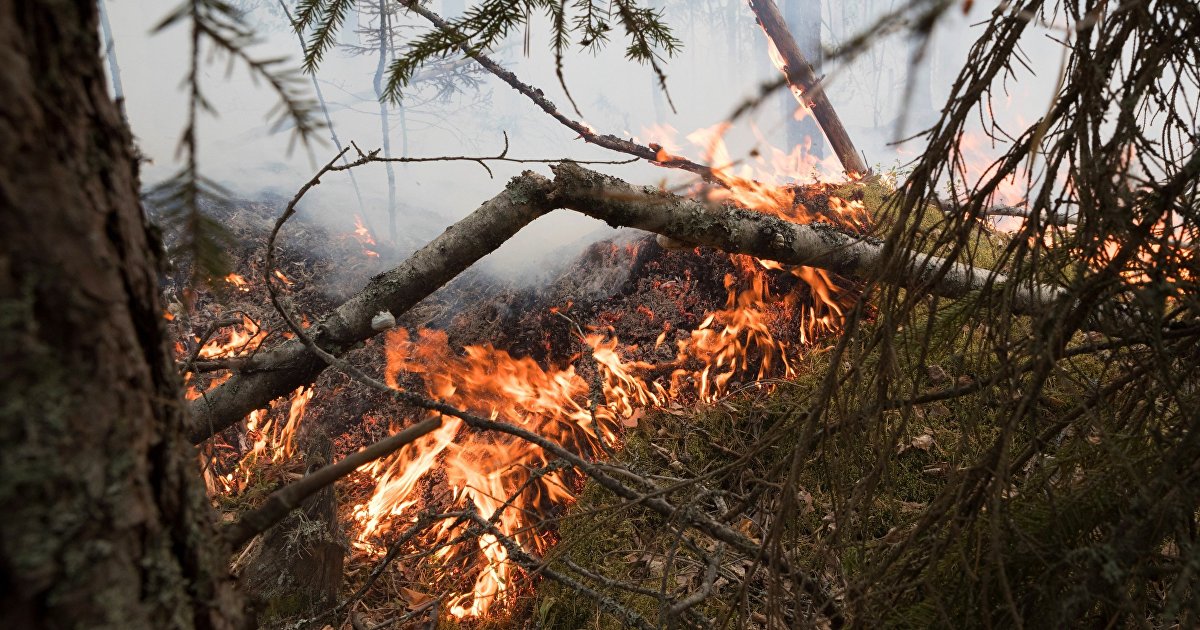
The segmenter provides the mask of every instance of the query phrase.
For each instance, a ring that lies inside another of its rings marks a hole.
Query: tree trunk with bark
[[[95,1],[0,0],[0,233],[0,513],[0,628],[240,628],[242,603],[225,566],[228,555],[203,494],[194,453],[185,436],[179,383],[166,342],[158,288],[157,238],[148,228],[140,208],[136,165],[129,132],[107,92],[100,58]]]
[[[783,16],[790,31],[793,35],[801,53],[812,66],[816,74],[820,76],[823,64],[822,27],[822,6],[820,0],[784,0],[782,7]],[[790,93],[784,93],[779,96],[786,122],[788,149],[811,142],[808,152],[819,158],[825,156],[825,141],[819,126],[811,115],[806,115],[797,121],[795,115],[798,105],[796,98]]]
[[[792,36],[778,7],[773,0],[750,0],[749,4],[765,34],[771,40],[784,63],[782,70],[789,86],[795,92],[799,92],[823,131],[833,151],[848,173],[862,175],[868,170],[847,132],[838,114],[829,101],[819,78]]]

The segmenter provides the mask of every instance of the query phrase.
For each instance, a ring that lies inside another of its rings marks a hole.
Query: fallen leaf
[[[810,493],[803,489],[798,489],[796,492],[796,499],[798,503],[804,506],[800,511],[800,515],[802,516],[812,512],[813,508],[814,498]]]
[[[406,601],[409,610],[415,609],[426,603],[432,599],[430,595],[411,589],[404,587],[400,587],[400,593]]]

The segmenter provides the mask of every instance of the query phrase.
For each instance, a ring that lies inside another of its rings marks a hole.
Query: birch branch
[[[529,171],[512,179],[504,191],[449,229],[397,268],[375,277],[363,290],[322,319],[313,329],[314,343],[336,357],[376,334],[370,319],[382,310],[400,315],[499,246],[534,219],[556,208],[572,209],[615,226],[636,228],[688,243],[785,263],[822,268],[848,277],[886,281],[954,298],[1010,282],[1006,276],[914,251],[903,257],[905,264],[896,266],[880,240],[847,233],[827,223],[800,224],[726,204],[714,204],[678,196],[652,187],[637,186],[566,161],[554,168],[554,181]],[[224,383],[191,403],[191,439],[197,444],[300,386],[311,384],[327,365],[295,338],[269,351],[259,353]],[[1013,294],[1013,310],[1020,313],[1034,313],[1062,295],[1060,288],[1025,284]]]
[[[987,210],[986,214],[990,216],[1004,216],[1017,217],[1029,219],[1035,216],[1034,211],[1028,208],[1022,207],[1001,205],[993,207]],[[1036,215],[1041,221],[1048,225],[1060,226],[1075,225],[1078,223],[1078,217],[1073,215],[1057,214],[1043,212]]]

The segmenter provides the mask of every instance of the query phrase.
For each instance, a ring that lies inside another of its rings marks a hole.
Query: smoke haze
[[[650,69],[624,60],[619,36],[598,56],[573,50],[565,60],[566,82],[587,123],[599,132],[662,142],[651,129],[674,128],[679,152],[700,162],[704,151],[684,138],[693,130],[715,125],[777,74],[768,57],[765,38],[745,3],[668,1],[659,3],[685,49],[665,64],[673,112]],[[918,140],[897,146],[891,143],[933,121],[972,42],[991,7],[976,2],[969,16],[954,9],[938,26],[923,60],[914,66],[911,42],[905,32],[881,40],[851,65],[828,64],[818,72],[827,76],[827,93],[869,165],[887,168],[904,165],[923,150]],[[479,86],[441,99],[428,89],[408,92],[403,111],[392,108],[390,138],[394,156],[498,155],[508,133],[511,157],[616,161],[628,157],[589,146],[496,78],[480,73]],[[219,114],[202,118],[198,129],[201,172],[247,198],[273,193],[289,197],[335,152],[324,130],[317,145],[288,152],[289,131],[272,132],[266,117],[275,102],[272,92],[252,81],[244,69],[206,55],[201,85]],[[149,186],[177,172],[176,149],[185,120],[186,94],[179,86],[186,76],[189,44],[185,24],[153,36],[150,31],[174,5],[155,0],[107,0],[130,122],[140,149],[149,160],[142,169],[143,182]],[[548,175],[547,165],[491,164],[495,179],[474,163],[396,164],[399,232],[411,242],[421,243],[498,192],[508,178],[528,168]],[[371,87],[378,55],[354,56],[339,48],[328,54],[317,75],[340,139],[371,151],[381,145],[379,107]],[[1060,46],[1042,33],[1024,44],[1036,76],[1027,74],[1008,84],[1007,100],[994,108],[1000,122],[1027,123],[1046,111],[1062,55]],[[489,259],[494,266],[520,268],[522,262],[588,235],[608,233],[601,223],[569,212],[559,212],[532,225]],[[493,57],[529,84],[541,88],[566,114],[574,116],[556,78],[546,23],[534,20],[527,56],[520,36],[504,44]],[[745,158],[764,139],[784,151],[790,95],[780,92],[730,131],[727,138],[734,160]],[[286,57],[299,65],[299,43],[275,0],[240,1],[263,42],[251,51],[259,58]],[[359,206],[345,173],[327,180],[306,199],[303,211],[339,231],[350,231]],[[859,33],[895,2],[824,2],[822,44],[828,49]],[[356,170],[369,221],[383,234],[388,196],[384,165],[374,164]],[[681,183],[685,174],[643,164],[595,167],[638,184]],[[357,26],[369,27],[374,16],[353,14],[342,34],[342,44],[358,44]],[[902,118],[907,81],[914,80],[913,98]],[[432,2],[434,10],[455,10],[455,2]],[[417,15],[408,23],[426,28]]]

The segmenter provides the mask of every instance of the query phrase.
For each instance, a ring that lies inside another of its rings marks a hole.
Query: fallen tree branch
[[[801,52],[774,0],[750,0],[749,4],[769,40],[773,43],[784,63],[782,71],[796,98],[805,100],[802,104],[810,109],[844,168],[848,172],[853,175],[867,174],[868,169],[849,136],[840,118],[829,101],[824,90],[811,65]],[[821,16],[814,16],[818,21]]]
[[[243,515],[241,519],[225,527],[222,533],[233,549],[237,549],[259,533],[266,530],[282,519],[292,510],[298,507],[308,497],[362,466],[392,453],[440,427],[443,421],[440,416],[428,419],[405,429],[364,449],[349,455],[337,463],[323,467],[284,487],[270,495],[263,505]]]
[[[542,110],[563,125],[575,132],[586,142],[611,150],[634,156],[662,166],[689,171],[714,184],[723,185],[709,167],[678,156],[666,154],[653,145],[647,146],[609,134],[602,135],[597,133],[587,124],[567,117],[546,97],[542,91],[520,81],[515,74],[506,69],[478,50],[463,45],[459,47],[464,54],[473,59],[489,72],[529,99]],[[404,3],[408,9],[420,15],[444,32],[451,32],[453,26],[444,20],[436,13],[416,2],[411,0]]]
[[[642,187],[565,162],[554,168],[554,182],[528,171],[510,181],[505,190],[435,239],[400,266],[373,278],[367,287],[325,317],[311,329],[314,342],[335,357],[376,334],[370,319],[381,310],[400,315],[503,243],[531,221],[555,208],[569,208],[616,226],[639,228],[683,242],[790,264],[818,267],[849,277],[876,279],[912,287],[926,287],[935,294],[954,298],[1009,282],[1008,278],[993,271],[971,267],[926,254],[910,253],[905,266],[890,264],[881,241],[848,233],[827,223],[800,224],[726,204],[714,204],[678,196],[652,187]],[[311,384],[327,364],[294,339],[261,353],[225,382],[191,403],[191,439],[197,444],[300,386]],[[1063,295],[1059,288],[1025,283],[1013,293],[1014,311],[1031,314]],[[297,197],[318,181],[315,177]]]
[[[545,204],[549,182],[546,178],[521,176],[513,179],[501,194],[486,202],[473,213],[448,229],[398,267],[374,277],[367,286],[316,324],[312,333],[317,344],[338,356],[377,333],[371,326],[371,318],[381,311],[403,313],[484,256],[493,251],[531,221],[550,210]],[[292,339],[267,352],[261,352],[254,361],[191,405],[192,423],[189,434],[194,443],[199,443],[239,421],[252,411],[265,406],[278,397],[302,384],[312,383],[327,364],[308,351],[300,341]]]
[[[991,270],[972,267],[927,254],[909,252],[906,265],[897,266],[885,255],[883,241],[853,234],[826,223],[796,224],[776,217],[726,204],[717,205],[678,196],[650,187],[633,186],[617,178],[565,163],[555,168],[552,203],[558,207],[573,209],[616,226],[633,227],[660,234],[681,242],[713,247],[732,253],[745,254],[782,263],[822,268],[848,277],[880,280],[908,287],[920,287],[928,283],[930,293],[948,297],[956,297],[1009,282],[1009,278]],[[1063,294],[1060,289],[1041,285],[1020,287],[1013,298],[1016,312],[1030,313],[1049,304]]]

